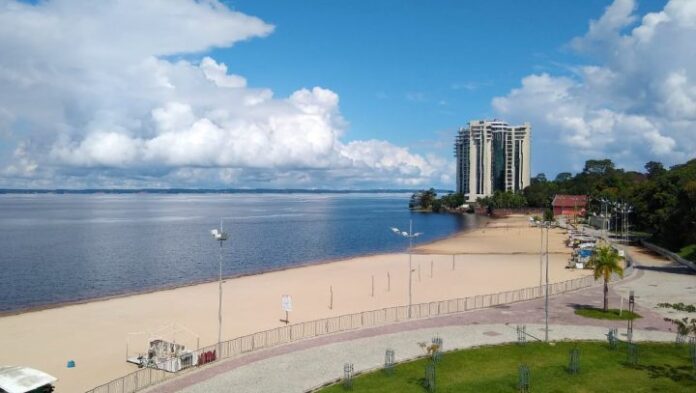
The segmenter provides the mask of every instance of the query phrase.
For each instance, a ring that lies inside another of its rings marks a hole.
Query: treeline
[[[542,173],[531,179],[531,184],[520,193],[504,192],[495,192],[492,196],[477,200],[478,204],[492,209],[530,207],[550,209],[553,198],[556,194],[587,195],[590,197],[588,212],[599,214],[602,210],[601,199],[627,203],[632,207],[629,217],[631,230],[645,232],[651,235],[651,241],[678,252],[685,258],[696,260],[696,159],[666,169],[660,162],[651,161],[645,164],[644,171],[627,171],[616,167],[610,159],[588,160],[581,172],[574,175],[569,172],[560,173],[551,181]],[[438,198],[434,189],[415,193],[411,203],[419,209],[437,211],[458,209],[465,201],[462,194],[451,194]]]
[[[409,204],[409,208],[412,209],[437,212],[446,211],[452,211],[460,208],[465,202],[463,194],[453,193],[449,193],[438,198],[437,193],[432,187],[428,190],[418,191],[412,195]]]
[[[530,186],[524,189],[523,194],[530,207],[548,207],[556,194],[590,195],[589,211],[599,213],[601,209],[601,199],[625,202],[632,206],[632,211],[629,216],[631,229],[650,233],[654,242],[676,251],[682,250],[682,256],[693,259],[696,255],[696,245],[696,159],[667,169],[661,163],[652,161],[645,164],[645,172],[627,171],[617,168],[610,159],[587,161],[582,172],[575,175],[568,173],[561,173],[553,180],[547,180],[543,173],[532,179]]]

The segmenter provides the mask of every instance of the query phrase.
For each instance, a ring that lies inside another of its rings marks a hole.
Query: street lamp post
[[[548,308],[549,296],[549,254],[548,249],[549,239],[548,241],[550,223],[548,221],[546,224],[546,280],[545,303],[545,341],[548,342],[548,316],[549,312]]]
[[[218,352],[217,356],[221,358],[222,352],[222,341],[221,337],[222,325],[222,278],[223,242],[228,239],[228,234],[223,231],[223,225],[221,220],[219,229],[212,229],[211,233],[214,239],[214,240],[218,241],[220,246],[219,250],[219,299],[218,320],[219,324],[218,329]]]
[[[607,216],[608,214],[608,205],[609,201],[605,198],[602,198],[599,200],[602,205],[602,230],[604,238],[605,242],[606,241],[608,237],[609,225],[610,222]]]
[[[396,234],[404,237],[409,239],[409,247],[408,251],[409,259],[409,286],[408,295],[409,299],[408,310],[408,318],[411,319],[412,297],[412,275],[413,271],[412,266],[412,255],[411,251],[412,247],[412,239],[421,235],[422,233],[418,232],[413,234],[412,227],[412,220],[409,220],[409,232],[402,231],[395,227],[391,227],[391,230]]]
[[[543,282],[543,246],[544,238],[543,227],[542,222],[539,222],[540,230],[540,272],[540,278],[539,287],[541,291],[541,289]]]

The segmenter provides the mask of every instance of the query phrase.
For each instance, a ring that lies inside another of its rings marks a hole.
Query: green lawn
[[[678,254],[683,258],[687,259],[688,260],[696,262],[696,244],[692,244],[684,247],[680,250]]]
[[[518,365],[526,363],[530,370],[530,392],[566,392],[696,392],[696,384],[689,356],[688,346],[677,346],[673,344],[639,343],[639,363],[635,366],[628,365],[626,344],[622,344],[614,351],[610,350],[607,343],[593,342],[581,342],[577,343],[561,342],[552,346],[541,343],[529,343],[525,346],[513,344],[486,347],[445,353],[437,368],[437,392],[473,392],[477,393],[494,392],[517,392]],[[422,386],[426,363],[425,358],[398,365],[390,376],[380,371],[355,377],[352,392],[426,392]],[[580,351],[580,372],[576,375],[569,374],[566,370],[569,360],[569,352],[576,344]],[[344,392],[342,384],[325,387],[321,393]]]
[[[605,313],[601,308],[583,307],[575,310],[575,314],[585,317],[589,318],[611,320],[631,320],[641,318],[639,314],[630,312],[627,310],[622,311],[621,316],[618,309],[610,309]]]

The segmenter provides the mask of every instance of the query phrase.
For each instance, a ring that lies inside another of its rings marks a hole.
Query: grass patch
[[[583,307],[575,310],[575,314],[581,316],[589,318],[609,320],[633,320],[641,317],[639,314],[631,312],[627,310],[623,310],[619,316],[619,309],[610,309],[606,312],[599,308],[589,307]]]
[[[514,344],[491,346],[445,353],[436,369],[437,393],[470,392],[480,393],[495,392],[517,392],[518,368],[521,363],[527,364],[530,370],[530,391],[535,392],[557,392],[572,393],[605,392],[696,392],[696,381],[693,377],[687,346],[677,346],[673,344],[639,343],[640,356],[638,366],[627,365],[627,351],[624,343],[612,352],[606,343],[594,342],[560,342],[553,346],[542,343],[529,343],[523,346]],[[387,392],[420,393],[426,392],[422,385],[427,360],[420,359],[397,365],[393,375],[387,375],[381,371],[360,375],[353,380],[353,392]],[[569,351],[576,346],[580,349],[580,372],[576,375],[569,374],[566,370],[569,360]],[[334,393],[345,392],[340,383],[322,389],[321,393]]]
[[[692,244],[684,247],[679,251],[678,255],[688,260],[696,262],[696,244]]]

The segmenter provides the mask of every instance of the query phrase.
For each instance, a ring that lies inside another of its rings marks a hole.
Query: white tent
[[[32,368],[16,366],[0,366],[0,389],[8,393],[25,393],[44,386],[53,384],[57,379],[50,375],[41,371]]]

